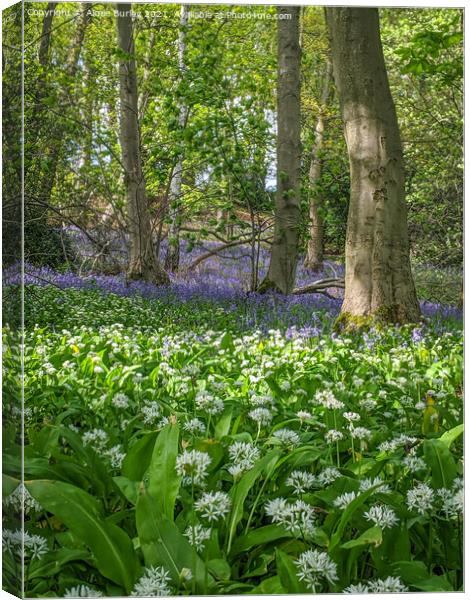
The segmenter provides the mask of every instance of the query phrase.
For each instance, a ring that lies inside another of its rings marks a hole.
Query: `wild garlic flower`
[[[361,417],[360,416],[358,413],[352,412],[344,412],[343,415],[344,418],[350,423],[354,422],[359,421]]]
[[[212,395],[208,393],[203,391],[197,393],[195,401],[197,408],[207,414],[212,416],[221,413],[224,409],[224,403],[221,399],[217,398]]]
[[[407,505],[410,510],[416,510],[419,514],[423,515],[432,508],[434,496],[434,492],[426,483],[420,482],[415,486],[407,491]]]
[[[211,462],[210,457],[208,453],[195,450],[186,450],[176,458],[176,470],[178,474],[183,476],[182,482],[185,486],[191,484],[198,485],[203,485],[205,477],[207,476],[207,469]]]
[[[83,444],[86,446],[88,445],[92,446],[94,450],[98,453],[104,451],[107,443],[108,443],[108,435],[105,431],[101,429],[96,428],[83,434],[82,437]]]
[[[406,592],[409,590],[398,577],[389,576],[385,579],[379,579],[373,580],[368,583],[369,591],[371,593],[393,593]]]
[[[113,397],[112,402],[113,406],[120,409],[124,409],[128,408],[130,401],[128,397],[124,394],[122,393],[118,393]]]
[[[399,448],[409,445],[413,446],[419,440],[416,438],[405,434],[401,434],[391,440],[383,441],[378,447],[379,451],[384,452],[393,452]]]
[[[272,436],[283,444],[287,446],[297,446],[300,442],[300,438],[297,432],[294,431],[287,428],[283,428],[273,432]]]
[[[232,463],[228,469],[229,473],[235,478],[237,478],[243,473],[251,469],[260,456],[260,451],[254,444],[247,442],[239,442],[237,441],[230,445],[228,450],[230,459]]]
[[[122,446],[118,444],[105,451],[104,453],[108,458],[110,462],[112,467],[116,469],[120,469],[122,465],[124,459],[126,455],[122,450]]]
[[[377,401],[374,400],[370,398],[366,398],[360,401],[359,400],[359,404],[365,411],[370,411],[374,410],[377,406]]]
[[[313,593],[319,592],[318,587],[322,579],[326,579],[328,582],[333,583],[338,579],[336,565],[329,557],[327,553],[316,550],[307,550],[300,555],[298,559],[294,561],[297,568],[297,575],[300,581],[304,581]]]
[[[390,486],[384,482],[380,477],[377,476],[373,478],[364,478],[360,483],[359,488],[360,492],[364,492],[376,486],[381,485],[373,493],[384,493],[386,494],[391,492]]]
[[[333,429],[329,430],[325,433],[325,440],[329,443],[334,443],[343,439],[344,438],[344,434],[340,431]]]
[[[99,591],[94,589],[84,584],[79,584],[81,585],[74,586],[65,590],[63,598],[77,598],[86,597],[90,598],[97,597],[101,597],[104,595]]]
[[[277,498],[268,502],[265,506],[266,514],[271,517],[272,523],[277,523],[282,526],[293,535],[298,536],[308,537],[312,535],[315,529],[315,525],[316,517],[314,508],[300,499],[291,504],[285,498]]]
[[[363,440],[367,440],[371,439],[372,435],[372,432],[368,429],[364,427],[355,427],[351,425],[349,431],[350,431],[350,435],[355,439]]]
[[[316,479],[312,473],[305,471],[298,470],[294,470],[289,476],[286,480],[286,485],[294,488],[294,493],[298,495],[302,494],[313,487],[315,483]]]
[[[342,494],[335,499],[333,503],[334,506],[341,509],[345,509],[356,497],[356,492],[352,491],[352,492]]]
[[[189,420],[183,425],[183,429],[189,433],[195,435],[193,434],[199,433],[203,433],[207,430],[204,424],[201,420],[197,418],[194,418]]]
[[[369,593],[369,589],[367,585],[362,583],[357,583],[359,584],[352,584],[345,588],[344,588],[342,593],[347,594],[364,594]]]
[[[364,517],[382,529],[393,528],[399,521],[395,512],[388,506],[376,504],[371,507],[368,511],[364,512]]]
[[[17,512],[21,512],[23,508],[26,515],[33,511],[40,512],[42,509],[41,505],[36,501],[27,489],[22,482],[15,488],[16,489],[2,500],[5,507],[12,507]]]
[[[247,415],[260,426],[265,426],[270,424],[272,420],[273,416],[272,412],[265,408],[260,407],[252,410]]]
[[[417,473],[426,469],[427,465],[425,461],[421,458],[411,454],[410,454],[403,458],[402,463],[404,467],[408,469],[413,473]]]
[[[345,406],[343,402],[336,399],[333,394],[329,389],[324,391],[318,391],[316,394],[314,399],[315,403],[319,404],[325,407],[325,408],[334,410],[337,409],[341,409]]]
[[[145,597],[168,596],[172,594],[168,583],[171,579],[168,571],[165,570],[163,566],[155,567],[151,566],[144,569],[144,573],[136,583],[131,594],[132,597]]]
[[[229,497],[226,493],[219,491],[207,492],[203,494],[200,499],[195,502],[196,511],[200,513],[202,517],[207,519],[209,521],[215,521],[226,516],[230,509],[231,505],[231,501]]]
[[[326,486],[334,482],[334,481],[342,476],[339,470],[335,467],[326,467],[317,475],[317,479],[318,483],[322,486]]]
[[[46,554],[48,550],[47,539],[41,536],[32,534],[26,531],[17,530],[15,531],[4,529],[2,533],[3,548],[18,558],[30,559],[37,559]]]
[[[464,504],[464,499],[463,488],[460,488],[452,490],[445,488],[441,488],[437,490],[437,494],[442,502],[441,509],[447,518],[451,518],[460,516],[463,514]]]
[[[157,401],[151,401],[153,402],[148,402],[141,407],[141,412],[143,416],[143,420],[146,425],[151,425],[159,418],[161,413],[161,408]]]
[[[189,541],[190,544],[195,548],[197,552],[202,552],[204,548],[205,542],[210,539],[211,533],[211,529],[202,526],[202,525],[198,523],[193,526],[190,526],[185,530],[184,535]]]
[[[297,418],[302,422],[304,422],[312,418],[312,414],[310,412],[302,410],[301,410],[296,413]]]

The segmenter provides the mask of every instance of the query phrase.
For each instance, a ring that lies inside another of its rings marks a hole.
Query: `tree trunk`
[[[183,157],[181,151],[178,156],[171,180],[169,197],[170,223],[168,237],[168,248],[165,263],[165,267],[168,271],[177,272],[179,268],[180,256],[180,241],[181,197],[182,185]],[[188,21],[188,6],[183,4],[181,7],[180,28],[178,42],[178,64],[181,80],[184,76],[185,68],[186,34],[186,29]],[[188,111],[185,101],[180,101],[179,112],[179,125],[180,133],[184,128],[186,123]]]
[[[317,273],[323,269],[324,235],[324,221],[322,213],[323,206],[322,197],[318,192],[316,188],[322,172],[322,160],[321,153],[323,149],[324,135],[324,112],[326,108],[330,94],[332,73],[332,66],[331,61],[327,59],[319,112],[315,129],[315,139],[312,150],[311,162],[309,172],[310,202],[309,206],[310,226],[310,231],[304,267]]]
[[[138,101],[137,78],[131,9],[131,3],[117,5],[118,13],[117,19],[118,45],[123,54],[119,64],[120,98],[121,109],[120,113],[120,138],[127,196],[130,240],[131,244],[129,265],[127,274],[129,279],[142,279],[159,284],[169,283],[169,278],[158,262],[153,247],[152,232],[146,192],[146,186],[141,161],[140,134],[138,118]]]
[[[411,271],[404,185],[404,169],[401,143],[395,107],[390,92],[380,37],[378,9],[374,8],[325,8],[331,42],[334,76],[339,93],[345,136],[349,154],[351,187],[345,251],[346,265],[345,294],[338,326],[354,327],[371,320],[395,323],[417,322],[421,316]]]
[[[300,8],[292,6],[278,6],[278,67],[277,114],[277,187],[275,205],[274,235],[268,272],[258,291],[274,290],[288,295],[294,287],[297,262],[300,216],[300,156],[301,152],[300,137],[300,60],[301,54],[299,42],[299,18]],[[291,15],[291,18],[283,18],[284,15]]]

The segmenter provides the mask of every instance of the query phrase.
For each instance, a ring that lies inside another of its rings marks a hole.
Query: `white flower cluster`
[[[293,535],[298,536],[308,537],[312,535],[315,529],[315,523],[316,517],[314,508],[300,499],[290,504],[285,498],[277,498],[268,502],[265,506],[266,514],[271,517],[272,523],[277,523],[282,526]]]
[[[298,495],[305,493],[309,490],[315,485],[316,481],[316,477],[312,473],[305,471],[298,470],[294,470],[289,476],[286,480],[286,485],[294,488],[294,493]]]
[[[398,577],[389,576],[385,579],[377,579],[370,581],[366,584],[363,583],[353,584],[344,589],[342,593],[351,594],[380,593],[397,593],[410,591],[408,589]]]
[[[212,416],[221,413],[224,409],[224,402],[219,398],[217,398],[210,394],[204,391],[202,391],[197,393],[195,401],[197,408],[207,414]]]
[[[3,548],[8,551],[13,555],[20,559],[28,559],[26,558],[37,559],[48,552],[47,539],[41,536],[32,534],[26,531],[17,530],[15,531],[4,529],[2,533]]]
[[[328,485],[334,482],[334,481],[342,476],[340,471],[335,467],[325,467],[317,476],[317,480],[319,484],[323,487]]]
[[[134,586],[131,596],[136,597],[145,597],[168,596],[172,594],[168,583],[171,579],[169,573],[162,567],[146,567],[143,574]]]
[[[208,453],[195,450],[186,450],[176,458],[176,470],[178,474],[183,476],[182,483],[186,485],[192,484],[202,486],[207,475],[207,469],[211,462],[210,457]]]
[[[419,514],[423,515],[432,508],[434,496],[434,492],[426,483],[420,482],[407,491],[407,505],[410,510],[416,510]]]
[[[183,429],[189,433],[193,435],[197,434],[198,433],[204,433],[206,429],[206,428],[203,422],[198,418],[194,418],[185,422],[184,426],[183,424]]]
[[[211,534],[211,529],[202,526],[202,525],[198,523],[193,526],[188,527],[184,532],[184,536],[188,539],[190,543],[199,553],[203,551],[205,542],[210,538]]]
[[[254,444],[247,442],[235,442],[228,448],[230,459],[232,463],[228,469],[229,473],[235,478],[237,478],[243,473],[251,469],[260,456],[260,451]]]
[[[378,486],[374,492],[374,493],[382,493],[386,494],[391,492],[389,484],[384,483],[380,477],[377,476],[373,478],[365,478],[360,482],[359,489],[362,493],[376,486]]]
[[[150,425],[154,423],[159,417],[161,413],[161,408],[157,401],[151,401],[153,402],[148,402],[144,404],[141,408],[141,412],[143,416],[143,420],[146,425]]]
[[[119,409],[125,409],[129,407],[130,400],[129,399],[125,394],[121,393],[117,393],[113,398],[112,401],[112,405]]]
[[[64,598],[77,598],[86,597],[88,598],[101,597],[104,595],[99,591],[94,589],[84,584],[79,584],[81,585],[74,586],[65,590],[64,594]]]
[[[96,452],[99,453],[104,451],[108,442],[108,435],[103,429],[94,428],[93,430],[86,432],[82,435],[82,440],[84,445],[91,445]]]
[[[294,563],[297,567],[297,575],[300,580],[306,583],[313,593],[318,592],[318,586],[323,578],[332,584],[338,579],[337,572],[337,566],[329,557],[327,553],[315,549],[304,551]]]
[[[391,528],[398,524],[399,521],[397,517],[395,512],[390,507],[383,505],[376,504],[372,506],[369,510],[364,513],[364,517],[368,520],[372,522],[377,526],[383,529]]]
[[[329,390],[325,390],[323,391],[318,391],[315,395],[314,402],[328,409],[341,409],[345,406],[343,402],[336,399],[332,392]]]
[[[282,444],[286,446],[297,446],[300,442],[300,438],[297,432],[294,431],[287,428],[283,428],[273,432],[272,436]]]
[[[3,503],[5,507],[12,507],[16,511],[20,513],[24,507],[25,514],[28,514],[32,511],[40,512],[42,509],[41,505],[33,498],[22,482],[15,488],[13,492],[4,498]]]
[[[383,441],[378,447],[379,451],[384,452],[393,452],[402,447],[409,445],[413,446],[418,441],[417,438],[405,434],[401,434],[391,440]]]
[[[226,516],[231,508],[231,501],[226,493],[219,491],[215,491],[213,492],[209,492],[203,493],[200,499],[196,501],[195,505],[196,511],[200,513],[202,517],[210,521],[215,521]]]
[[[273,419],[273,415],[271,411],[264,407],[260,407],[252,410],[248,414],[249,417],[258,424],[259,427],[269,425]]]

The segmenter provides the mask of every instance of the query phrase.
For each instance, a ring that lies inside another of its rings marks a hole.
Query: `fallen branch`
[[[296,288],[292,291],[294,295],[299,295],[311,293],[324,293],[329,288],[345,288],[344,279],[334,278],[325,278],[314,282],[307,285]]]

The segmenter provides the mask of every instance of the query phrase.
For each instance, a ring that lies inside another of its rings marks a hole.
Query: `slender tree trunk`
[[[323,206],[322,195],[318,193],[316,187],[321,176],[323,163],[321,155],[324,143],[324,112],[327,106],[331,88],[332,70],[332,65],[328,57],[326,65],[325,76],[320,104],[320,110],[315,129],[315,139],[312,150],[311,162],[309,172],[310,202],[309,206],[310,226],[310,231],[307,249],[307,254],[303,265],[308,269],[317,272],[321,271],[323,267],[324,254],[324,221],[322,213]]]
[[[258,291],[274,290],[288,295],[294,287],[297,262],[300,216],[300,156],[301,152],[300,137],[300,60],[301,54],[299,42],[299,18],[300,8],[292,6],[279,6],[277,10],[280,17],[278,21],[278,78],[277,101],[277,187],[275,205],[274,235],[268,272]],[[282,18],[288,13],[292,18]]]
[[[358,326],[367,318],[393,323],[416,322],[421,316],[411,271],[404,185],[404,171],[401,142],[395,107],[391,96],[380,37],[378,8],[326,8],[326,16],[331,40],[334,75],[339,94],[350,165],[351,189],[346,241],[346,261],[345,294],[338,326]]]
[[[172,272],[177,272],[179,268],[180,256],[180,235],[181,201],[183,162],[184,156],[180,151],[173,174],[170,187],[169,207],[170,211],[170,222],[168,238],[168,248],[165,263],[165,268]],[[181,80],[184,76],[185,68],[186,34],[186,29],[188,21],[188,6],[183,4],[181,7],[180,28],[178,42],[178,63]],[[179,125],[180,133],[184,128],[186,123],[188,111],[185,101],[180,101],[179,112]]]
[[[138,118],[138,101],[137,78],[131,9],[131,4],[127,3],[118,4],[117,28],[119,49],[124,53],[119,64],[120,98],[120,138],[127,196],[130,239],[131,245],[128,273],[129,279],[142,279],[160,284],[168,283],[169,278],[158,262],[153,247],[152,232],[146,192],[146,186],[141,161],[140,134]]]

